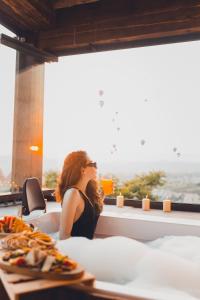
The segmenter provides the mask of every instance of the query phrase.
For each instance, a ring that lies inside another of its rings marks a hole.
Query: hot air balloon
[[[102,108],[104,106],[104,102],[105,101],[101,100],[99,102],[100,107]]]
[[[99,90],[99,96],[103,96],[104,92],[103,90]]]

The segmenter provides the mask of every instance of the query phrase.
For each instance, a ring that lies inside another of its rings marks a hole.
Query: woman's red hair
[[[85,167],[88,161],[88,156],[86,152],[84,151],[76,151],[71,153],[65,158],[61,174],[58,181],[55,193],[56,199],[56,201],[61,202],[67,189],[71,188],[77,184],[81,177],[81,169]],[[95,207],[98,212],[102,212],[103,202],[98,191],[98,186],[96,181],[94,180],[90,180],[87,185],[86,190],[86,194],[90,200],[91,200]]]

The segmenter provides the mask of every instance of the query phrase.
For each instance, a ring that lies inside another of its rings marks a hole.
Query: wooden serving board
[[[14,273],[28,276],[30,277],[47,279],[54,280],[66,280],[64,279],[70,280],[77,279],[82,277],[84,273],[84,268],[79,265],[77,265],[76,269],[70,271],[60,272],[52,272],[54,271],[46,272],[42,272],[39,270],[26,267],[21,267],[10,265],[9,263],[5,262],[1,259],[0,260],[0,268],[5,271],[10,273]]]
[[[0,269],[0,280],[4,288],[7,293],[8,297],[1,299],[8,300],[25,300],[40,299],[44,300],[49,299],[49,290],[52,290],[66,286],[75,286],[79,287],[85,286],[92,287],[96,278],[91,274],[85,271],[81,278],[68,280],[51,280],[45,279],[31,278],[27,276],[18,274],[8,273]],[[0,288],[0,300],[2,295],[1,290],[1,285]]]

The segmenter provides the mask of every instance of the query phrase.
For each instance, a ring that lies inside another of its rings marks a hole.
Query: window
[[[1,84],[0,93],[0,139],[1,143],[0,152],[0,194],[4,192],[10,191],[11,172],[12,164],[12,151],[13,129],[13,120],[14,98],[14,94],[15,72],[15,60],[16,52],[7,47],[0,45],[0,86]],[[7,30],[2,26],[0,26],[0,33],[3,33],[12,36],[12,33]]]
[[[174,202],[200,203],[200,146],[199,137],[200,120],[199,116],[200,106],[199,102],[200,96],[199,80],[200,76],[200,64],[199,60],[200,42],[194,42],[182,43],[92,54],[60,58],[59,63],[46,65],[46,72],[44,138],[44,171],[51,170],[59,171],[66,154],[74,150],[85,149],[94,160],[98,162],[100,175],[114,174],[119,180],[119,186],[128,198],[138,197],[137,181],[131,186],[124,186],[124,182],[144,173],[150,177],[139,177],[147,185],[149,179],[151,185],[149,190],[153,200],[162,200],[170,197]],[[163,186],[152,183],[163,181]],[[145,190],[139,193],[140,197],[147,192]],[[131,188],[131,192],[125,189]],[[154,173],[160,171],[164,173]]]

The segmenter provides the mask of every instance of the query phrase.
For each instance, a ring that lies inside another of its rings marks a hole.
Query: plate
[[[84,269],[82,266],[78,265],[77,265],[76,269],[70,271],[60,272],[55,272],[51,271],[47,272],[42,272],[36,269],[32,269],[27,267],[20,267],[11,265],[7,262],[4,262],[1,258],[0,260],[0,268],[5,271],[8,272],[20,274],[29,276],[31,277],[48,279],[61,280],[70,280],[77,279],[81,278],[84,274]]]

